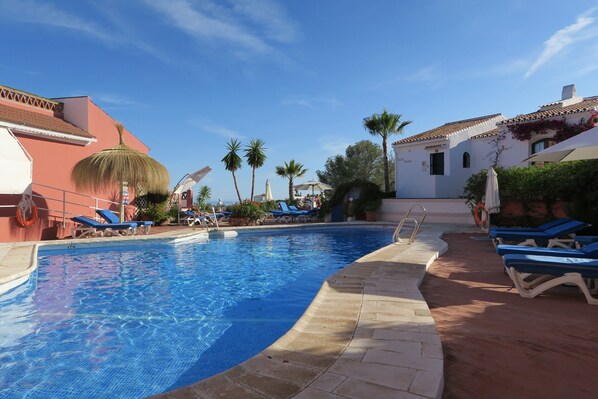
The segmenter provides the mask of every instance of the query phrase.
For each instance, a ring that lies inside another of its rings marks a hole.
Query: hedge
[[[540,166],[501,168],[495,168],[498,176],[500,198],[502,203],[509,201],[520,201],[525,205],[535,201],[544,202],[548,209],[557,201],[564,201],[567,205],[568,216],[591,223],[598,228],[598,183],[598,160],[588,160],[557,163]],[[469,206],[473,209],[482,199],[485,189],[487,169],[469,177],[464,190],[464,196]],[[496,221],[500,221],[500,216]]]

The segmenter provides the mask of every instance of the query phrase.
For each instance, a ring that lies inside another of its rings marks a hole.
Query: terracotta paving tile
[[[493,245],[489,242],[472,240],[469,234],[444,235],[450,249],[430,267],[421,287],[432,313],[441,337],[445,361],[444,398],[598,398],[598,307],[587,304],[583,295],[575,287],[558,287],[533,299],[521,298],[514,289],[509,291],[511,281],[503,272],[502,260],[494,251]]]

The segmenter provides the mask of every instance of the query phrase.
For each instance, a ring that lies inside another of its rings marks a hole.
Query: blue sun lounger
[[[272,210],[271,212],[274,219],[280,223],[283,219],[287,224],[290,218],[291,222],[297,218],[302,217],[303,213],[300,211],[292,211],[284,201],[281,201],[277,203],[281,209],[279,210]]]
[[[505,241],[516,242],[520,245],[535,246],[563,246],[574,243],[573,234],[590,226],[590,224],[575,220],[571,220],[559,225],[547,229],[543,231],[501,231],[495,232],[489,236],[500,244],[504,244]]]
[[[120,223],[105,223],[105,224],[84,216],[77,216],[70,219],[81,225],[71,229],[71,234],[73,238],[80,238],[99,235],[101,236],[121,234],[130,235],[135,235],[137,224],[128,222]],[[77,237],[78,232],[82,233]]]
[[[576,248],[566,248],[554,247],[550,248],[542,247],[533,247],[514,245],[498,245],[496,248],[496,252],[501,256],[511,254],[545,256],[573,257],[598,259],[598,241],[578,249]]]
[[[528,227],[524,228],[514,227],[494,227],[490,228],[489,233],[490,237],[491,236],[496,233],[503,232],[533,232],[546,231],[544,230],[566,223],[575,219],[569,218],[559,218],[543,224],[539,226],[535,227]]]
[[[594,259],[571,257],[537,256],[533,255],[506,254],[503,258],[507,272],[521,296],[527,298],[533,298],[551,288],[564,284],[574,284],[578,286],[585,296],[588,303],[594,305],[598,305],[598,299],[593,297],[584,279],[598,279],[598,260]]]
[[[119,219],[112,211],[103,209],[96,209],[96,213],[103,218],[106,222],[111,223],[120,223]],[[148,234],[152,225],[153,225],[153,221],[125,221],[128,223],[132,223],[136,224],[136,226],[141,228],[144,234]]]

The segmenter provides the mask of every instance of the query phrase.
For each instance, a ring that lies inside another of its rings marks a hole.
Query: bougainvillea
[[[527,141],[531,139],[533,133],[544,134],[549,130],[554,130],[555,132],[554,138],[555,142],[560,142],[592,128],[598,123],[598,111],[596,111],[586,120],[582,119],[576,124],[570,124],[566,122],[565,118],[556,120],[539,120],[530,122],[515,124],[507,126],[515,139],[522,141]]]

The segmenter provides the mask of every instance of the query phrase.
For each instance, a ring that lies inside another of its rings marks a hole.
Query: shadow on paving
[[[449,245],[449,251],[431,265],[420,288],[431,310],[442,340],[445,362],[444,398],[594,398],[598,396],[598,307],[587,304],[583,295],[574,287],[557,287],[534,299],[521,298],[514,288],[508,292],[512,282],[503,272],[502,260],[495,252],[492,243],[472,239],[469,234],[451,234],[442,237]]]

